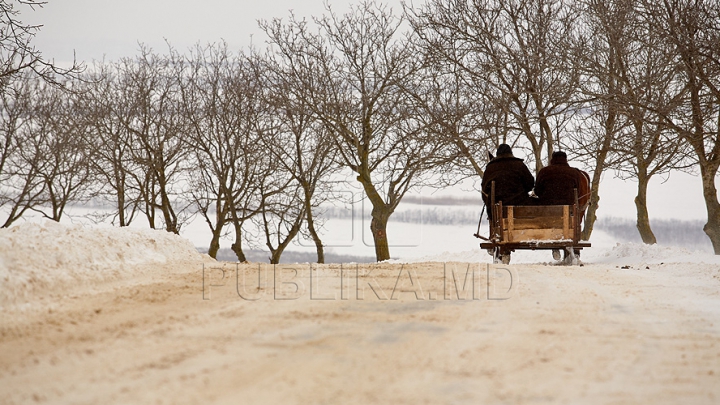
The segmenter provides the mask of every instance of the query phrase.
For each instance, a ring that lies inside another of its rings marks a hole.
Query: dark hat
[[[504,143],[502,144],[500,144],[497,149],[497,154],[498,156],[503,155],[508,155],[506,154],[512,155],[512,150],[510,146]]]
[[[554,151],[551,157],[551,164],[563,163],[567,163],[567,156],[565,152],[561,151]]]

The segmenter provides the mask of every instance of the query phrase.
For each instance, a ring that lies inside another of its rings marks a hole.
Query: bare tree
[[[542,154],[551,155],[562,132],[577,110],[579,71],[575,63],[571,42],[576,26],[577,15],[566,0],[523,1],[475,0],[471,2],[460,2],[452,0],[432,0],[418,11],[413,12],[415,25],[421,29],[434,53],[449,63],[455,64],[472,79],[479,100],[502,112],[498,117],[508,117],[509,121],[496,120],[497,124],[506,126],[496,132],[501,135],[507,132],[524,137],[531,149],[537,170],[543,167]]]
[[[626,116],[632,128],[620,139],[620,145],[632,145],[618,151],[620,155],[628,156],[627,165],[621,165],[620,169],[630,173],[638,182],[638,192],[635,198],[637,217],[637,228],[644,243],[651,244],[657,243],[651,228],[647,204],[647,189],[649,181],[653,176],[665,173],[675,168],[686,160],[684,145],[668,131],[663,123],[659,122],[652,110],[663,112],[668,111],[676,84],[673,80],[675,73],[674,57],[669,54],[663,41],[653,34],[651,29],[637,18],[634,8],[627,34],[630,39],[629,46],[616,52],[621,90],[622,113]],[[644,106],[653,106],[651,111]]]
[[[192,151],[196,164],[190,172],[192,198],[212,233],[208,255],[213,257],[217,254],[225,226],[230,223],[236,236],[232,248],[241,263],[247,260],[243,252],[244,224],[258,212],[260,198],[258,189],[263,177],[269,174],[267,167],[267,153],[263,153],[257,129],[261,114],[260,80],[249,59],[245,55],[234,56],[229,53],[225,44],[196,47],[191,57],[189,71],[182,87],[183,111],[189,121],[187,145]]]
[[[23,80],[16,80],[6,86],[0,94],[0,140],[2,149],[0,156],[0,206],[4,211],[5,218],[2,222],[2,228],[9,227],[27,211],[43,203],[44,184],[38,172],[36,163],[42,156],[41,151],[27,142],[32,118],[32,95],[33,83],[29,73],[25,73]]]
[[[656,242],[651,228],[647,206],[647,186],[652,177],[669,171],[679,166],[686,156],[679,142],[672,137],[647,106],[652,105],[652,110],[666,110],[674,84],[674,63],[657,37],[640,17],[638,0],[614,0],[610,1],[588,0],[583,3],[584,29],[577,42],[578,54],[583,56],[578,62],[586,76],[582,87],[589,100],[586,110],[589,120],[580,124],[580,133],[573,139],[590,165],[595,167],[592,181],[593,198],[585,223],[584,237],[589,238],[596,215],[599,199],[600,176],[605,168],[613,168],[638,181],[638,193],[635,199],[637,215],[637,227],[644,242],[652,244]]]
[[[669,110],[656,108],[653,112],[661,118],[662,124],[676,133],[692,150],[700,170],[708,219],[703,229],[712,242],[715,254],[720,254],[720,209],[715,182],[720,164],[720,5],[715,1],[675,0],[664,0],[659,2],[642,1],[643,16],[652,33],[666,44],[677,68],[675,79],[674,94],[669,95],[670,104],[674,104],[675,108]]]
[[[591,168],[590,185],[590,194],[581,234],[582,240],[590,240],[597,218],[597,212],[601,205],[601,180],[605,172],[617,166],[621,157],[614,153],[617,149],[616,144],[623,132],[628,130],[627,120],[619,114],[617,102],[610,97],[603,96],[589,103],[586,108],[586,113],[582,120],[578,120],[568,132],[569,148],[574,151],[574,158]]]
[[[133,158],[141,170],[131,174],[144,202],[144,211],[151,227],[155,227],[155,209],[160,211],[165,229],[169,232],[178,233],[182,224],[189,218],[188,203],[182,200],[183,190],[183,180],[189,164],[186,144],[181,141],[185,124],[180,105],[180,81],[183,67],[179,58],[171,48],[169,56],[158,55],[146,47],[141,45],[140,55],[133,59],[127,58],[123,59],[120,66],[121,84],[127,93],[126,100],[130,102],[130,114],[122,124],[131,137]]]
[[[631,51],[629,42],[631,42],[635,0],[615,0],[609,1],[588,0],[579,2],[582,28],[574,39],[578,65],[582,73],[580,89],[585,98],[581,117],[569,132],[571,145],[577,157],[592,169],[591,186],[591,194],[581,236],[585,240],[589,240],[593,230],[601,200],[600,188],[602,175],[606,170],[617,166],[620,157],[613,153],[619,138],[630,127],[627,118],[621,114],[622,106],[622,88],[621,79],[624,59]]]
[[[271,53],[261,67],[262,71],[272,73],[268,80],[267,102],[270,109],[271,126],[276,127],[276,132],[267,132],[263,139],[264,147],[283,171],[289,174],[302,193],[302,202],[307,232],[315,243],[318,263],[324,263],[324,247],[319,233],[317,213],[320,205],[331,197],[332,193],[328,186],[329,177],[339,168],[336,164],[336,150],[329,132],[320,119],[315,116],[311,107],[306,104],[312,90],[297,82],[292,80],[296,79],[290,71],[284,73],[283,69],[293,69],[273,59]]]
[[[286,25],[280,19],[261,24],[293,78],[290,82],[302,84],[303,92],[292,89],[293,95],[304,102],[331,133],[338,152],[338,162],[355,173],[373,207],[370,228],[374,241],[377,261],[390,259],[387,231],[387,222],[408,190],[419,184],[423,177],[432,167],[431,157],[438,151],[437,142],[433,143],[418,117],[412,99],[406,90],[415,78],[421,63],[399,31],[404,19],[395,17],[387,8],[365,0],[341,17],[329,10],[327,15],[315,20],[320,33],[314,35],[305,21],[297,21],[293,16]]]
[[[278,70],[272,68],[267,62],[255,54],[250,58],[262,91],[260,100],[259,119],[256,124],[257,140],[261,143],[262,153],[257,155],[257,159],[266,171],[256,180],[258,199],[257,214],[251,219],[259,233],[264,236],[265,246],[270,252],[269,262],[274,264],[279,263],[282,253],[300,232],[303,224],[308,216],[305,210],[305,190],[310,191],[311,185],[303,186],[302,181],[313,180],[314,173],[299,173],[305,163],[297,160],[287,161],[298,154],[304,159],[301,151],[294,151],[289,157],[281,151],[293,150],[294,139],[288,144],[287,130],[297,124],[285,109],[277,92],[281,90],[274,83]],[[305,115],[306,111],[293,111]],[[305,128],[293,127],[297,131]],[[307,196],[312,202],[312,194]]]
[[[258,210],[258,214],[252,217],[254,223],[264,236],[266,246],[270,252],[269,260],[271,264],[278,264],[282,254],[289,244],[299,233],[305,217],[305,207],[303,203],[304,195],[303,188],[297,183],[293,181],[291,174],[282,170],[282,166],[277,165],[275,170],[262,178],[259,187],[260,200]]]
[[[88,137],[87,141],[91,155],[90,161],[98,186],[98,195],[111,202],[115,207],[111,215],[112,221],[122,227],[130,225],[138,213],[140,198],[137,188],[132,185],[132,173],[137,173],[139,169],[132,158],[132,141],[128,130],[124,123],[131,121],[131,115],[129,94],[123,86],[119,74],[122,69],[116,64],[102,62],[97,64],[92,71],[85,76],[87,80],[81,84],[82,88],[78,93],[82,104],[78,111],[84,119]]]
[[[70,68],[60,68],[51,61],[44,59],[40,51],[31,43],[34,37],[41,27],[40,25],[32,25],[23,23],[20,19],[20,6],[25,6],[29,10],[33,10],[44,5],[47,1],[29,0],[0,0],[0,89],[4,89],[16,75],[29,71],[34,73],[36,77],[40,77],[44,81],[57,84],[58,76],[65,76],[81,72],[83,67],[74,61]]]
[[[33,118],[28,137],[22,146],[41,153],[31,161],[44,185],[43,201],[48,207],[35,207],[31,209],[40,213],[46,218],[59,222],[69,204],[84,202],[90,197],[89,191],[92,185],[90,163],[90,149],[86,141],[87,137],[85,123],[79,110],[78,97],[65,89],[73,86],[66,83],[61,88],[36,80],[33,92]]]
[[[444,32],[437,32],[437,26],[423,18],[422,14],[406,7],[406,13],[415,33],[413,37],[416,54],[424,59],[419,78],[413,87],[409,90],[428,127],[434,134],[438,142],[444,143],[448,146],[447,156],[449,160],[454,155],[452,176],[456,182],[466,177],[484,175],[483,168],[488,159],[489,145],[496,145],[507,141],[507,112],[483,101],[483,94],[491,94],[492,90],[487,82],[474,80],[474,75],[466,70],[462,65],[452,61],[464,60],[471,52]]]
[[[41,53],[31,42],[41,26],[26,24],[20,20],[21,6],[31,11],[44,5],[45,1],[27,0],[0,0],[0,89],[2,125],[2,156],[0,156],[0,207],[7,209],[7,217],[3,222],[3,227],[8,227],[28,210],[41,203],[44,191],[33,163],[41,155],[33,154],[32,148],[23,146],[30,117],[29,113],[31,80],[39,79],[49,83],[58,84],[59,77],[73,75],[82,71],[82,65],[73,62],[70,68],[64,69],[43,58]]]

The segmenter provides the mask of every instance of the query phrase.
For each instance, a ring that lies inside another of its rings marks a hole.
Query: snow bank
[[[649,245],[634,243],[617,243],[613,248],[607,249],[599,254],[593,256],[593,263],[621,264],[625,265],[632,264],[649,264],[672,263],[695,263],[720,264],[720,256],[698,251],[691,251],[687,249],[679,247],[655,245]]]
[[[79,225],[69,226],[50,221],[42,223],[26,223],[7,229],[0,229],[0,306],[21,301],[27,301],[63,291],[79,285],[97,284],[130,277],[139,273],[153,271],[146,265],[165,264],[175,262],[202,261],[203,257],[188,240],[165,231],[123,228],[87,228]],[[161,271],[162,266],[157,266],[156,272]]]
[[[591,242],[593,247],[584,249],[581,254],[582,263],[591,264],[635,265],[648,264],[673,263],[695,263],[720,264],[720,257],[709,253],[698,251],[691,251],[681,247],[658,245],[647,245],[639,243],[617,243],[608,235],[600,231],[595,231]],[[391,262],[404,263],[427,262],[471,262],[492,263],[492,257],[484,250],[478,248],[472,250],[460,252],[446,252],[405,260],[395,260]],[[518,250],[512,253],[511,264],[551,264],[555,262],[551,257],[550,251],[544,250]]]

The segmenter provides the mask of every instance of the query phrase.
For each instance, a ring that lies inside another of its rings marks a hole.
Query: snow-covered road
[[[527,252],[518,254],[519,265],[495,266],[479,262],[490,258],[483,252],[451,253],[413,263],[272,266],[256,264],[219,263],[195,253],[188,242],[163,232],[128,230],[93,230],[49,224],[27,225],[0,233],[0,291],[5,300],[0,312],[0,403],[105,404],[151,403],[184,404],[352,404],[356,403],[503,404],[546,403],[559,404],[716,404],[720,399],[720,269],[717,257],[655,247],[624,245],[586,255],[586,265],[565,267],[543,262],[549,254]]]
[[[498,267],[483,263],[429,262],[313,266],[312,279],[309,265],[237,265],[179,253],[185,245],[170,246],[160,236],[153,261],[124,266],[118,276],[72,287],[62,282],[46,293],[33,288],[0,309],[0,404],[61,403],[277,404],[460,403],[716,404],[720,399],[720,267],[712,256],[679,262],[662,257],[662,251],[633,246],[619,246],[580,266],[523,263]],[[52,271],[83,276],[87,270],[62,267],[83,265],[81,261],[52,262]],[[4,264],[7,275],[22,271],[21,263],[5,250]]]

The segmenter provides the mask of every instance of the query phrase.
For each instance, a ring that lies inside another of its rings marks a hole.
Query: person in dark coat
[[[493,180],[495,183],[495,202],[501,201],[504,206],[511,205],[532,205],[533,202],[529,194],[535,183],[534,178],[522,159],[514,157],[510,146],[506,144],[501,144],[497,149],[497,156],[487,164],[482,181],[482,199],[489,208],[491,197],[491,187]],[[491,217],[492,209],[488,209],[488,216]]]
[[[575,189],[578,189],[578,197],[582,197],[581,199],[586,200],[586,195],[589,190],[589,184],[585,175],[578,169],[572,167],[568,164],[566,152],[557,151],[552,154],[550,164],[542,169],[538,172],[534,192],[538,196],[538,205],[573,205],[575,202]]]
[[[582,222],[585,209],[589,201],[590,189],[590,183],[588,173],[572,167],[568,164],[566,152],[557,151],[552,154],[550,164],[539,171],[537,175],[537,179],[534,192],[538,198],[538,205],[571,205],[575,204],[575,189],[577,193],[580,211],[578,221]],[[559,249],[553,249],[553,258],[558,260],[561,258]]]

